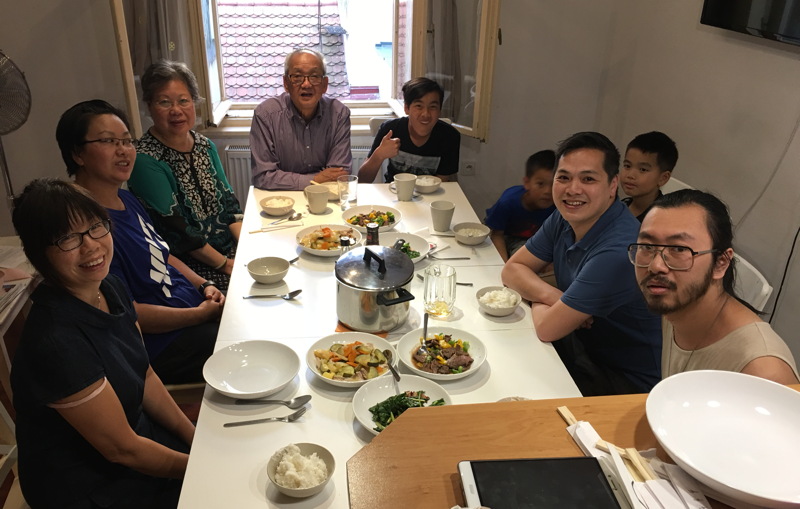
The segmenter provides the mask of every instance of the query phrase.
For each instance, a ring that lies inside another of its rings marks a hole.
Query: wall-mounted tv
[[[721,28],[791,44],[800,45],[800,0],[705,0],[700,20],[702,24]]]

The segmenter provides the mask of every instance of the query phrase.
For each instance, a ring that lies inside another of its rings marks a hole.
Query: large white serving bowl
[[[416,367],[412,359],[412,351],[419,346],[423,332],[422,328],[415,329],[402,336],[396,347],[400,362],[415,374],[429,379],[446,381],[460,379],[471,375],[477,371],[486,360],[486,348],[483,342],[474,335],[463,330],[449,327],[439,327],[434,325],[428,327],[428,338],[440,333],[451,335],[453,339],[459,339],[469,342],[470,346],[468,353],[472,356],[473,362],[470,368],[461,373],[449,374],[438,374],[426,372]]]
[[[376,436],[379,432],[374,429],[376,425],[373,421],[369,408],[397,394],[396,387],[400,392],[411,391],[423,391],[430,398],[429,402],[443,399],[446,405],[452,404],[452,400],[446,390],[437,383],[427,379],[412,375],[402,374],[400,382],[395,382],[392,377],[382,377],[372,380],[361,387],[355,394],[353,400],[353,406],[354,414],[359,423]]]
[[[303,238],[314,231],[322,228],[327,227],[335,231],[343,231],[348,229],[348,226],[340,224],[322,224],[324,225],[319,225],[307,227],[299,231],[296,235],[297,244],[306,252],[317,256],[328,257],[339,257],[342,253],[341,248],[330,250],[324,250],[314,249],[304,246],[300,243]],[[360,244],[362,237],[361,233],[354,227],[351,227],[352,233],[351,237],[354,245]]]
[[[363,332],[344,332],[342,333],[336,333],[322,338],[313,344],[309,349],[306,356],[306,360],[308,368],[318,379],[335,386],[351,388],[357,388],[369,382],[371,380],[357,380],[349,381],[328,379],[321,374],[318,369],[316,363],[315,350],[327,350],[335,343],[346,344],[358,341],[371,344],[382,351],[388,349],[392,354],[392,365],[397,366],[397,355],[392,345],[384,339],[375,335]],[[380,374],[378,378],[387,376],[391,377],[391,371],[387,369],[384,373]]]
[[[421,254],[415,258],[411,258],[412,262],[416,263],[425,258],[430,250],[430,245],[427,240],[420,236],[408,233],[394,232],[388,232],[379,235],[379,245],[392,247],[397,240],[402,238],[408,242],[412,250],[417,251]]]
[[[342,220],[344,224],[348,224],[347,220],[352,217],[362,214],[368,214],[373,211],[384,212],[390,212],[394,215],[395,219],[394,223],[384,225],[379,227],[379,232],[382,233],[390,230],[396,227],[401,222],[402,214],[396,209],[383,205],[362,205],[360,206],[352,207],[346,210],[342,214]],[[366,227],[357,225],[349,225],[363,233],[366,233]]]
[[[242,399],[255,399],[275,393],[287,386],[299,372],[300,360],[296,353],[289,347],[279,343],[268,341],[255,340],[236,343],[214,353],[206,362],[203,368],[204,379],[213,388],[225,396]]]
[[[796,507],[800,504],[800,471],[797,467],[797,457],[800,452],[800,392],[764,379],[739,373],[723,371],[690,371],[667,377],[653,388],[646,401],[646,415],[653,432],[661,445],[674,461],[697,480],[733,500],[773,508]]]

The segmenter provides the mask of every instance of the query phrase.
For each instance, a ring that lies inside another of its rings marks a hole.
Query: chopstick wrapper
[[[698,483],[681,468],[677,465],[665,463],[654,457],[650,462],[652,467],[661,477],[665,477],[669,479],[686,507],[690,509],[710,509],[710,504],[702,492]]]

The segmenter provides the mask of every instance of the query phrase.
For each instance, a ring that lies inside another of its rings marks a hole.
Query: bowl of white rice
[[[488,315],[497,316],[507,316],[514,313],[521,300],[520,295],[515,291],[509,288],[501,286],[490,286],[479,290],[476,294],[480,309]]]
[[[418,176],[415,182],[415,190],[420,193],[425,194],[433,193],[439,188],[442,181],[439,177],[433,176]]]
[[[282,448],[274,453],[267,464],[267,473],[270,480],[280,492],[290,497],[301,498],[309,497],[320,493],[331,478],[335,468],[335,460],[330,451],[319,445],[311,443],[295,443]]]
[[[456,240],[461,243],[468,245],[477,245],[483,243],[490,234],[490,229],[485,224],[470,222],[456,224],[453,228]]]
[[[286,214],[292,210],[295,202],[292,198],[285,196],[267,196],[269,197],[262,198],[259,203],[263,211],[267,214],[273,216],[280,216]]]

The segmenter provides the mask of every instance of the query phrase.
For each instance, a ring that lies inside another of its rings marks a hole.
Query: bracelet
[[[215,272],[216,271],[218,271],[221,269],[227,264],[228,258],[226,257],[225,256],[223,260],[218,266],[214,267]]]

